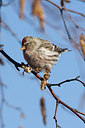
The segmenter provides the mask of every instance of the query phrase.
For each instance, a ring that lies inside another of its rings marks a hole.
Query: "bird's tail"
[[[61,50],[63,51],[61,52],[69,52],[73,50],[69,50],[66,48]]]

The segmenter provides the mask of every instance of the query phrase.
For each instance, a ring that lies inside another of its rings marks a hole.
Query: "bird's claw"
[[[25,67],[25,69],[24,70],[29,73],[33,70],[32,69],[31,67]]]
[[[25,70],[28,74],[29,73],[32,71],[32,68],[27,66],[23,63],[22,64],[22,68],[24,68],[24,72]],[[24,74],[24,73],[23,72],[23,74]]]
[[[44,75],[44,79],[47,80],[49,79],[50,75],[51,74],[45,73]]]
[[[22,62],[21,64],[23,69],[25,70],[23,71],[27,71],[25,72],[30,73],[33,69],[32,68],[27,65],[29,64],[25,64]],[[23,73],[24,76],[24,72]]]
[[[42,70],[42,68],[36,68],[37,73],[41,72]]]
[[[50,74],[50,68],[48,67],[44,73],[44,79],[41,83],[41,90],[44,90],[46,85],[47,85],[47,80],[48,80],[50,76],[49,72]]]

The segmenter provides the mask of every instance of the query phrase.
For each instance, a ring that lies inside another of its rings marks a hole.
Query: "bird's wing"
[[[49,41],[41,39],[40,38],[41,41],[39,42],[43,42],[39,44],[36,50],[37,50],[37,52],[41,55],[45,57],[49,56],[53,56],[51,57],[56,56],[54,57],[59,56],[59,53],[55,50],[56,46]]]
[[[38,49],[41,49],[39,50],[44,49],[51,51],[54,51],[55,47],[55,45],[50,42],[51,41],[40,39],[40,38],[38,39],[42,42],[39,46]]]
[[[60,54],[69,50],[66,48],[64,49],[60,48],[56,45],[55,45],[49,41],[47,40],[45,40],[38,38],[40,42],[43,42],[39,44],[38,47],[39,51],[45,52],[49,52],[47,53],[52,52],[53,53]]]

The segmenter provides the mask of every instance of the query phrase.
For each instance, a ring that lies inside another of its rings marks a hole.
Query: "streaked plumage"
[[[63,52],[67,52],[69,50],[67,49],[62,49],[55,45],[50,42],[50,41],[34,37],[28,36],[26,37],[24,37],[22,41],[22,50],[24,46],[24,48],[23,53],[24,57],[27,62],[32,68],[36,70],[36,68],[41,68],[42,70],[46,70],[47,68],[51,69],[56,63],[59,59],[59,57]]]

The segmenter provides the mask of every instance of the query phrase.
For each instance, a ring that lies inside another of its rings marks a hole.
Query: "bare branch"
[[[60,101],[56,100],[56,106],[55,113],[54,117],[56,125],[56,128],[62,128],[58,125],[57,120],[57,113],[59,102]]]
[[[81,51],[77,43],[71,36],[66,24],[65,19],[63,14],[63,10],[61,10],[61,14],[63,21],[65,29],[67,33],[69,39],[71,43],[74,43],[75,47],[75,49],[76,47],[82,57],[84,60],[84,58],[81,53]]]
[[[52,84],[48,83],[48,86],[57,86],[61,87],[61,84],[63,84],[67,82],[76,81],[81,82],[79,83],[83,84],[84,88],[85,87],[85,83],[78,79],[79,77],[78,75],[77,77],[73,79],[69,79],[61,82],[57,84]]]
[[[10,27],[10,26],[7,25],[1,18],[0,16],[0,23],[2,23],[3,27],[7,29],[16,39],[20,44],[21,46],[21,41],[20,40],[16,34],[17,33],[14,33]]]
[[[57,7],[60,11],[63,10],[64,10],[74,13],[78,14],[84,17],[85,17],[85,14],[72,10],[65,8],[61,7],[55,3],[50,0],[44,0],[50,2],[52,4]]]
[[[76,115],[85,123],[85,119],[76,112],[75,109],[72,108],[68,105],[59,99],[54,92],[51,87],[47,86],[49,90],[55,99],[59,101],[59,103],[60,103],[70,110]]]
[[[76,110],[72,108],[68,105],[59,99],[54,92],[50,86],[49,87],[47,83],[47,86],[49,90],[55,99],[57,101],[61,104],[63,105],[70,110],[76,115],[85,123],[85,119],[81,116],[79,114]],[[19,70],[18,67],[24,68],[22,67],[27,66],[25,65],[23,66],[23,65],[17,62],[10,57],[0,48],[0,52],[13,64],[14,64],[17,70]],[[35,75],[36,77],[42,81],[43,80],[45,80],[36,72],[32,71],[31,73]],[[76,80],[82,83],[83,85],[83,82],[79,80]],[[78,79],[78,78],[79,77],[75,78]],[[61,83],[63,83],[62,81]],[[74,80],[74,79],[73,78],[73,80]],[[67,81],[68,81],[68,80],[67,79]],[[65,83],[65,82],[64,81],[64,83]],[[85,83],[84,84],[85,86]]]
[[[68,15],[71,21],[72,21],[76,28],[81,29],[83,31],[85,31],[85,29],[77,24],[76,23],[68,11],[65,12],[68,14]]]
[[[85,113],[83,113],[76,109],[74,109],[76,112],[80,114],[85,116]]]

